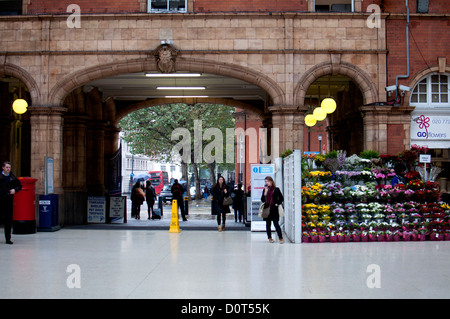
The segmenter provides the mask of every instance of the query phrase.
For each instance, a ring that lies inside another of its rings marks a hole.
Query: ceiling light
[[[186,96],[180,95],[182,96],[165,96],[165,98],[207,98],[210,96],[202,96],[198,95]]]
[[[160,90],[205,90],[205,87],[158,87],[155,89]]]
[[[202,75],[199,73],[146,73],[145,75],[148,77],[198,77]]]

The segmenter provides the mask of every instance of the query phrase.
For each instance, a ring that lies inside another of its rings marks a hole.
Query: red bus
[[[149,171],[150,179],[152,185],[155,189],[156,194],[160,194],[163,187],[165,185],[169,184],[168,173],[165,171]]]

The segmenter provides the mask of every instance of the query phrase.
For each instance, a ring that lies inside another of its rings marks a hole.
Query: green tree
[[[180,104],[161,105],[139,110],[129,114],[121,120],[120,125],[124,133],[124,140],[128,142],[133,153],[146,155],[152,158],[164,161],[172,161],[176,155],[172,152],[179,141],[172,139],[172,132],[177,129],[182,128],[188,130],[190,134],[191,154],[179,154],[189,158],[194,171],[196,190],[197,196],[200,196],[199,171],[200,165],[209,165],[211,176],[215,179],[214,172],[216,163],[205,163],[204,156],[196,157],[196,154],[203,154],[204,151],[214,156],[216,149],[211,149],[210,140],[203,140],[203,136],[208,129],[214,128],[219,130],[222,134],[221,149],[226,150],[226,128],[234,128],[234,121],[233,114],[234,108],[227,106],[215,104],[200,104],[190,105]],[[199,125],[201,123],[202,150],[195,149],[194,137],[199,131],[195,132],[194,123],[197,123],[197,130],[200,130]],[[188,163],[182,161],[182,170],[184,179],[188,180],[187,167]],[[219,165],[230,166],[230,163]],[[219,137],[215,136],[212,140]],[[198,162],[199,157],[202,161]]]

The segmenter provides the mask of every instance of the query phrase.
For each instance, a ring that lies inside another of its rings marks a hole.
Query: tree
[[[184,159],[190,159],[182,162],[183,178],[187,180],[187,162],[193,163],[197,197],[201,195],[198,170],[200,165],[207,165],[214,167],[216,162],[208,164],[203,153],[214,156],[217,148],[212,148],[210,143],[203,141],[204,137],[211,137],[208,139],[214,141],[221,136],[209,136],[211,131],[222,133],[222,140],[220,144],[225,150],[227,128],[234,128],[233,107],[215,104],[202,104],[188,105],[180,103],[179,104],[161,105],[139,110],[129,114],[121,120],[120,125],[124,133],[124,140],[128,142],[133,153],[137,153],[149,156],[151,158],[166,161],[173,161],[175,156],[179,155]],[[189,132],[190,146],[190,154],[183,154],[184,149],[180,149],[179,154],[174,154],[174,148],[180,143],[179,139],[173,139],[173,132],[181,128]],[[194,138],[200,136],[201,144],[195,143]],[[214,144],[218,146],[218,141]]]

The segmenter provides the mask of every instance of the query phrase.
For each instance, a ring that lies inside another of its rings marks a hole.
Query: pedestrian
[[[135,218],[136,219],[140,219],[140,208],[145,198],[145,194],[141,187],[140,182],[136,182],[132,189],[131,195],[132,209],[131,216]]]
[[[270,207],[270,212],[268,217],[263,219],[266,221],[266,230],[268,238],[270,243],[273,243],[274,241],[271,236],[271,223],[273,222],[275,228],[278,235],[280,244],[284,243],[280,226],[279,225],[279,211],[278,206],[282,204],[284,200],[283,196],[279,188],[275,184],[274,180],[269,175],[265,179],[265,185],[263,193],[261,197],[261,202],[265,203],[264,208]]]
[[[156,193],[154,188],[152,185],[150,180],[147,180],[146,182],[146,186],[145,190],[146,200],[148,207],[148,218],[149,220],[155,217],[153,209],[153,206],[155,202],[156,197]]]
[[[404,163],[397,163],[396,165],[395,163],[394,170],[396,175],[392,178],[391,183],[392,186],[394,186],[398,184],[405,184],[405,180],[406,166]]]
[[[13,243],[11,240],[11,233],[13,218],[13,201],[14,195],[22,189],[22,185],[15,175],[11,171],[11,164],[8,160],[2,163],[2,173],[0,176],[0,214],[4,221],[4,231],[5,235],[6,243],[12,245]]]
[[[240,223],[242,221],[244,213],[244,192],[242,189],[242,183],[238,183],[237,189],[233,190],[234,197],[233,200],[233,205],[235,220],[236,223],[239,220]]]
[[[182,218],[183,221],[187,221],[185,214],[184,206],[183,197],[184,190],[182,185],[180,184],[179,183],[177,178],[176,180],[175,178],[174,183],[171,188],[172,198],[172,200],[177,200],[177,204],[180,209]]]
[[[209,195],[209,191],[207,186],[206,184],[203,190],[203,193],[204,199],[207,199],[208,195]]]
[[[231,212],[230,211],[229,205],[224,205],[224,198],[230,197],[231,193],[228,186],[226,185],[225,180],[222,175],[217,179],[217,183],[213,186],[211,191],[213,198],[213,210],[212,214],[217,215],[218,231],[220,232],[225,230],[226,214]]]

